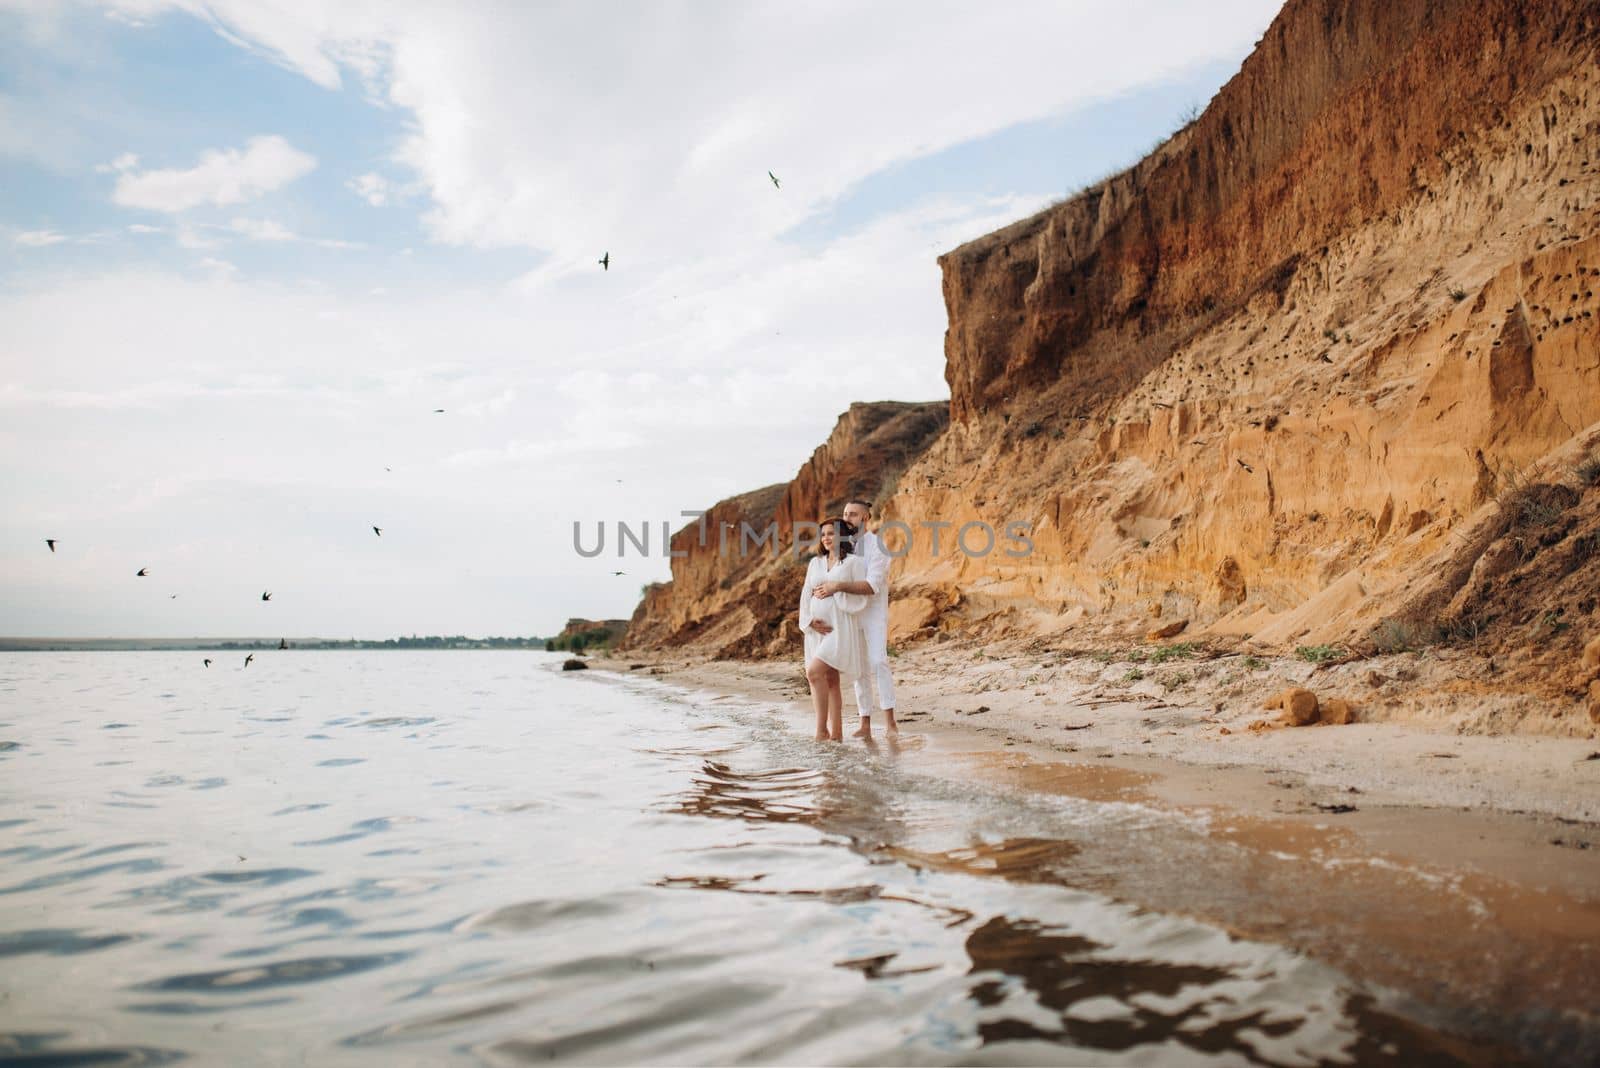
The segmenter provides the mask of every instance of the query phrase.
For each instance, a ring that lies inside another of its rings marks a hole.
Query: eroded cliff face
[[[1296,2],[1288,4],[1241,71],[1200,118],[1135,167],[1064,204],[944,255],[953,426],[902,480],[889,514],[908,520],[1031,522],[1035,551],[1024,560],[935,552],[922,534],[897,575],[902,592],[960,596],[960,609],[938,621],[945,630],[987,622],[994,631],[1125,635],[1184,619],[1192,633],[1239,636],[1270,645],[1362,640],[1404,608],[1413,615],[1449,602],[1451,542],[1523,482],[1567,479],[1600,430],[1600,85],[1595,68],[1600,4]]]
[[[1577,645],[1600,628],[1595,486],[1577,473],[1600,442],[1600,1],[1290,0],[1241,69],[1201,116],[1132,168],[1057,206],[941,256],[949,321],[945,352],[951,422],[896,479],[885,513],[915,531],[896,572],[892,622],[897,642],[944,634],[1039,637],[1069,647],[1142,638],[1156,628],[1282,650],[1309,643],[1372,644],[1381,633],[1500,630],[1495,655],[1527,645],[1524,674],[1574,694],[1584,680],[1545,667],[1575,659]],[[996,529],[1027,523],[1033,549],[1023,556],[961,552],[952,534],[970,522]],[[1559,483],[1577,495],[1567,517],[1529,527],[1520,517],[1530,486],[1546,520]],[[800,519],[838,485],[809,489],[797,478],[775,515]],[[813,459],[848,464],[851,443],[829,441]],[[1526,602],[1560,623],[1533,634]],[[937,552],[927,522],[945,523]]]
[[[813,523],[837,512],[853,496],[875,501],[887,495],[901,473],[947,425],[946,403],[873,402],[852,404],[792,480],[716,503],[702,519],[689,523],[672,536],[672,581],[649,586],[630,623],[625,645],[633,649],[686,648],[722,656],[780,655],[799,645],[797,604],[806,564],[795,548],[796,522]],[[815,542],[814,528],[801,528],[802,548]],[[777,533],[769,540],[763,540],[773,524]]]
[[[948,406],[942,402],[878,402],[854,404],[840,417],[828,439],[816,449],[785,490],[775,516],[781,530],[789,533],[796,521],[818,521],[832,514],[851,498],[861,498],[880,505],[894,489],[907,467],[948,424]]]
[[[1438,242],[1450,230],[1497,235],[1490,215],[1518,216],[1507,194],[1557,181],[1556,168],[1583,160],[1594,114],[1585,64],[1593,64],[1597,14],[1594,2],[1527,3],[1516,0],[1291,0],[1232,79],[1200,117],[1132,168],[1047,211],[942,256],[949,321],[946,352],[953,418],[965,423],[1041,387],[1064,386],[1072,399],[1066,414],[1087,415],[1126,390],[1188,338],[1208,330],[1256,296],[1282,297],[1293,281],[1320,278],[1335,286],[1350,273],[1351,257],[1328,263],[1333,244],[1399,212],[1419,223],[1394,236],[1434,255],[1426,270],[1452,271],[1463,245]],[[1331,319],[1343,309],[1320,308]]]

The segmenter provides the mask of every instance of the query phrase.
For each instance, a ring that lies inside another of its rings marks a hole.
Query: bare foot
[[[816,733],[814,740],[819,741],[828,741],[832,740],[829,734],[824,731]]]
[[[870,727],[864,725],[850,735],[852,738],[865,739],[871,739],[871,734]]]

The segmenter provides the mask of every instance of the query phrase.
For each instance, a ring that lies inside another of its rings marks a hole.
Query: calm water
[[[240,655],[145,653],[0,654],[0,1063],[518,1064],[523,1063],[1033,1063],[1178,1064],[1455,1063],[1464,1048],[1415,1019],[1417,1011],[1295,953],[1122,903],[1093,889],[1096,845],[1159,842],[1174,873],[1193,863],[1169,817],[1136,806],[1016,793],[929,771],[916,752],[820,747],[806,739],[808,715],[597,673],[559,673],[559,656],[527,653],[264,652],[244,671]]]

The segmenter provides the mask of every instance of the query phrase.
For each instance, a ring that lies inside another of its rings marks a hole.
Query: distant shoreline
[[[0,652],[153,651],[258,650],[279,650],[282,643],[287,642],[287,651],[303,650],[478,650],[489,649],[545,651],[546,639],[541,637],[484,638],[413,636],[404,638],[365,640],[350,639],[233,637],[229,638],[46,638],[0,637]]]

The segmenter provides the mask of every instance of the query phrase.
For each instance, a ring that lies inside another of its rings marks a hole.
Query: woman
[[[864,565],[861,557],[852,553],[853,526],[841,518],[825,519],[820,528],[821,551],[811,559],[800,599],[800,624],[804,639],[805,669],[817,718],[815,740],[842,741],[842,677],[852,680],[865,669],[864,635],[856,615],[870,603],[870,597],[838,593],[826,598],[814,597],[815,587],[824,581],[838,583],[864,579]]]

